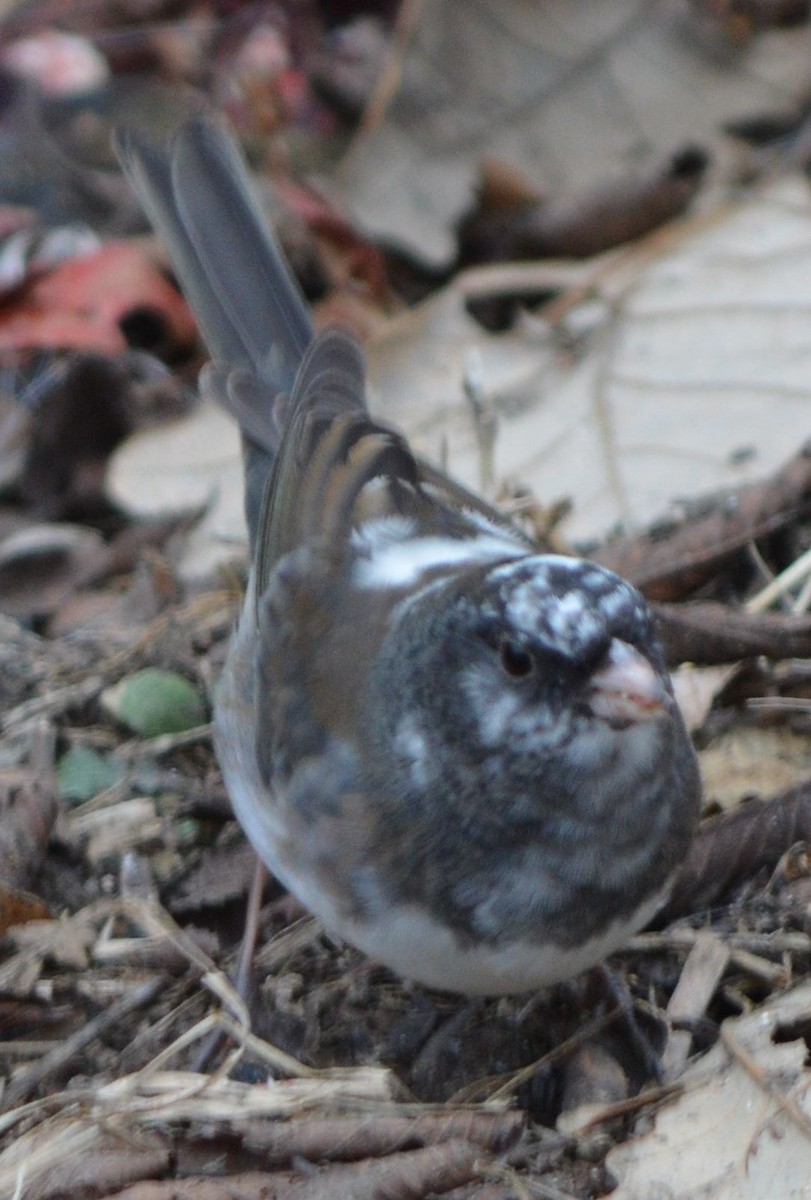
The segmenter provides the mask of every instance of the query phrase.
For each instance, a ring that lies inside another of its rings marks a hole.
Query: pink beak
[[[646,658],[638,650],[615,637],[611,642],[606,660],[592,677],[589,703],[594,715],[610,722],[640,722],[654,720],[664,715],[669,697],[663,679]]]

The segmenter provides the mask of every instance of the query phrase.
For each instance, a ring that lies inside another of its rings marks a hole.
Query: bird
[[[702,798],[696,756],[676,703],[650,607],[633,585],[589,559],[543,552],[491,505],[415,455],[404,436],[371,416],[367,407],[364,357],[356,340],[336,328],[314,334],[313,321],[253,190],[250,174],[232,134],[211,114],[197,114],[161,142],[131,128],[116,131],[116,152],[170,258],[212,356],[200,383],[236,418],[241,430],[251,566],[244,602],[214,699],[215,749],[236,816],[257,853],[276,878],[333,932],[404,979],[472,997],[522,993],[572,978],[624,945],[663,904],[693,836]]]

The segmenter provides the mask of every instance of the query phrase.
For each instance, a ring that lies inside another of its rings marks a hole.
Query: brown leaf
[[[133,431],[183,415],[190,407],[189,394],[179,381],[172,378],[158,361],[142,353],[106,355],[97,353],[74,353],[58,359],[34,377],[30,389],[37,392],[18,482],[21,496],[31,510],[41,517],[82,519],[107,510],[102,489],[107,460],[114,448]]]
[[[652,601],[671,601],[681,599],[711,578],[748,544],[785,527],[806,512],[811,502],[811,443],[807,443],[796,456],[763,482],[717,498],[708,512],[663,530],[656,529],[628,539],[614,541],[594,554],[595,559],[632,582]]]
[[[134,1188],[119,1192],[124,1185],[148,1175],[164,1174],[171,1166],[173,1148],[159,1132],[153,1130],[148,1138],[124,1138],[118,1133],[107,1134],[94,1143],[92,1154],[63,1156],[54,1159],[54,1165],[38,1176],[35,1194],[30,1188],[22,1194],[40,1200],[94,1200],[103,1196],[139,1195],[145,1200],[150,1196],[155,1198],[172,1196],[171,1192],[140,1190],[135,1189],[163,1189],[162,1183],[136,1183]],[[189,1200],[204,1200],[203,1193],[189,1192]],[[47,1140],[47,1130],[43,1130],[43,1141]],[[182,1195],[178,1190],[175,1194],[179,1200]],[[220,1198],[227,1196],[226,1192],[220,1192]]]
[[[0,937],[11,927],[24,924],[30,921],[48,920],[53,918],[53,912],[37,897],[20,889],[8,886],[0,881]],[[0,856],[4,853],[0,844]],[[3,799],[0,798],[0,807]]]
[[[531,260],[550,257],[589,257],[645,235],[684,211],[698,191],[708,162],[706,153],[699,148],[688,146],[674,154],[665,165],[637,179],[612,180],[609,185],[571,200],[554,203],[535,203],[504,212],[475,213],[464,221],[459,230],[460,264],[465,265],[484,262]]]
[[[479,1176],[478,1164],[482,1149],[463,1141],[454,1140],[435,1147],[390,1155],[382,1159],[367,1159],[355,1164],[335,1166],[309,1176],[290,1173],[248,1173],[211,1179],[199,1177],[155,1183],[143,1181],[116,1194],[115,1200],[256,1200],[334,1200],[338,1197],[351,1197],[356,1200],[418,1200],[431,1194],[444,1193]]]
[[[772,871],[788,848],[797,841],[811,840],[811,780],[766,800],[751,800],[732,812],[710,817],[701,824],[697,837],[679,874],[667,905],[657,916],[657,924],[666,923],[680,916],[694,913],[718,903],[739,884],[754,877],[760,871]]]
[[[204,855],[201,861],[183,880],[170,902],[170,909],[175,916],[222,905],[246,895],[256,867],[256,853],[244,840],[237,845],[215,849]]]
[[[3,609],[6,614],[25,621],[49,615],[58,609],[81,583],[98,572],[99,563],[106,561],[107,555],[103,539],[93,530],[72,524],[42,523],[14,533],[0,541],[0,592],[3,598]]]
[[[684,662],[708,665],[734,662],[763,655],[772,658],[811,658],[811,616],[768,612],[757,614],[735,609],[720,603],[704,602],[677,605],[662,603],[655,606],[657,625],[669,666]]]
[[[298,1157],[314,1162],[332,1159],[350,1160],[388,1155],[407,1147],[436,1145],[458,1139],[473,1143],[490,1152],[500,1152],[516,1141],[526,1123],[522,1113],[490,1113],[466,1111],[429,1113],[416,1117],[379,1117],[362,1121],[350,1117],[302,1119],[281,1124],[264,1122],[251,1124],[243,1137],[243,1146],[260,1154],[265,1162],[282,1163]]]

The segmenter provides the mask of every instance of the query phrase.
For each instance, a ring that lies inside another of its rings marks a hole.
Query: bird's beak
[[[611,723],[627,724],[656,720],[665,714],[669,697],[665,684],[660,674],[638,650],[619,639],[613,638],[606,658],[592,677],[588,703],[594,715]]]

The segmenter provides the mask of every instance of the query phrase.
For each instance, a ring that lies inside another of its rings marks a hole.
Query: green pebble
[[[92,798],[117,782],[124,777],[125,771],[124,766],[115,760],[101,755],[87,747],[74,747],[66,752],[60,759],[57,765],[57,776],[60,792],[63,798],[74,801],[83,802]]]
[[[104,693],[101,701],[108,712],[137,735],[148,738],[164,734],[179,733],[204,723],[207,719],[206,707],[198,691],[184,678],[176,673],[155,668],[147,668],[125,679]]]

